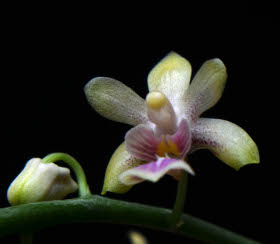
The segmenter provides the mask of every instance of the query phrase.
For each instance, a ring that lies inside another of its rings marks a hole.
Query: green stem
[[[58,161],[64,161],[68,166],[72,168],[76,176],[78,182],[79,190],[79,195],[82,197],[84,197],[90,194],[91,194],[87,182],[85,174],[82,168],[78,162],[78,161],[68,154],[64,153],[53,153],[48,155],[42,159],[45,163],[54,163]]]
[[[178,227],[182,224],[181,219],[181,217],[183,213],[185,200],[187,188],[188,177],[188,173],[186,172],[185,171],[179,182],[178,183],[177,194],[173,210],[171,218],[171,227],[176,229]]]
[[[26,204],[0,209],[0,236],[17,233],[28,232],[33,232],[43,228],[61,224],[77,222],[89,222],[123,224],[129,225],[138,226],[170,232],[170,218],[173,212],[168,209],[153,207],[140,204],[111,199],[96,195],[90,196],[83,198],[42,202]],[[176,233],[184,235],[194,239],[209,243],[222,244],[255,244],[259,243],[237,234],[187,214],[183,214],[181,218],[184,223],[177,228]]]

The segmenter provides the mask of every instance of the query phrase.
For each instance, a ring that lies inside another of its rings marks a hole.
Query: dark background
[[[88,11],[66,7],[43,12],[43,8],[25,13],[20,10],[14,11],[5,19],[2,51],[4,64],[2,68],[2,130],[2,151],[0,186],[0,195],[1,207],[7,207],[6,192],[9,185],[22,169],[27,161],[33,157],[43,157],[50,153],[59,151],[69,153],[79,161],[85,170],[91,190],[94,194],[99,194],[102,188],[105,170],[112,153],[123,140],[126,132],[130,126],[107,120],[98,115],[88,104],[82,89],[91,78],[98,76],[108,76],[119,80],[135,90],[140,96],[145,97],[148,91],[146,82],[149,71],[170,51],[175,51],[190,61],[194,75],[205,60],[218,57],[224,62],[228,70],[228,80],[223,96],[216,106],[205,113],[204,117],[220,118],[234,122],[246,130],[258,145],[262,164],[246,166],[237,172],[221,162],[208,151],[200,151],[190,156],[190,162],[197,175],[190,179],[185,211],[191,214],[249,237],[268,243],[274,243],[272,235],[266,233],[271,229],[268,219],[272,212],[274,179],[266,174],[269,168],[273,171],[272,148],[271,141],[268,137],[274,134],[271,119],[275,97],[271,92],[273,86],[268,76],[275,51],[272,46],[273,34],[271,27],[272,19],[268,16],[237,8],[233,17],[227,15],[223,17],[214,14],[199,23],[200,14],[190,20],[180,13],[169,15],[177,7],[148,20],[146,16],[147,12],[138,12],[134,9],[124,14],[115,11],[113,15],[96,7]],[[92,244],[100,237],[103,243],[109,243],[113,239],[128,244],[127,232],[132,229],[141,231],[151,243],[157,243],[163,240],[174,243],[200,243],[173,235],[135,227],[99,224],[73,224],[64,226],[53,227],[36,234],[35,239],[39,243],[71,242],[79,238],[82,243],[90,237]],[[126,195],[108,194],[108,197],[163,207],[172,208],[176,192],[176,183],[171,177],[165,176],[158,184],[144,183],[136,186]],[[17,236],[3,238],[3,243],[16,241]]]

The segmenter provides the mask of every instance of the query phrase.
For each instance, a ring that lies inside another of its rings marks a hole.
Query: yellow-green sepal
[[[191,74],[192,69],[190,63],[184,58],[174,52],[170,52],[167,56],[160,61],[151,71],[148,76],[148,83],[149,91],[161,91],[165,95],[166,95],[172,104],[175,105],[181,100],[187,89],[189,85]]]
[[[111,120],[128,124],[135,126],[142,123],[146,123],[147,121],[145,100],[138,95],[130,88],[121,82],[117,80],[111,78],[105,77],[96,77],[87,83],[84,89],[85,94],[87,99],[89,103],[95,110],[97,112],[104,117]]]
[[[131,189],[133,185],[128,186],[123,184],[119,181],[119,175],[125,171],[129,169],[133,168],[141,164],[141,161],[136,159],[137,158],[132,157],[126,149],[125,142],[123,142],[116,150],[112,156],[107,167],[105,175],[104,183],[102,191],[102,195],[106,194],[107,191],[121,194],[125,193]]]
[[[192,81],[184,98],[184,102],[182,104],[183,108],[188,108],[185,109],[186,115],[190,123],[197,120],[200,115],[205,111],[212,107],[218,102],[222,95],[226,83],[227,77],[227,71],[225,65],[220,59],[216,58],[205,62],[196,74]]]

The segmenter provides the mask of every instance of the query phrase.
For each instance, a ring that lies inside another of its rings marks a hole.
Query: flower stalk
[[[178,183],[177,193],[175,202],[171,218],[171,228],[178,228],[182,223],[181,217],[183,213],[184,209],[184,205],[185,201],[187,188],[188,178],[188,174],[185,172],[183,172],[183,174],[181,178]]]
[[[170,229],[170,222],[172,211],[168,209],[161,208],[111,199],[96,195],[81,198],[64,200],[49,201],[26,204],[0,209],[0,236],[22,232],[32,232],[37,231],[43,228],[65,223],[82,222],[109,223],[130,225],[134,226],[138,226],[170,232],[170,231],[194,239],[208,243],[223,244],[260,244],[260,243],[220,227],[187,214],[181,216],[183,223],[178,227],[176,231]]]
[[[89,187],[87,183],[86,177],[84,171],[81,166],[76,159],[69,155],[70,154],[63,153],[57,152],[59,153],[52,153],[48,155],[42,159],[45,163],[54,163],[58,161],[62,161],[66,163],[74,172],[76,176],[78,184],[79,189],[79,193],[80,197],[84,197],[90,194],[91,194]]]

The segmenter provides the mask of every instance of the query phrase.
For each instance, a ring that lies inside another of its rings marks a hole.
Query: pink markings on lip
[[[190,128],[187,121],[183,119],[180,123],[177,130],[175,134],[171,135],[166,135],[156,136],[152,128],[146,125],[139,125],[135,127],[128,131],[125,137],[126,145],[127,149],[131,155],[141,160],[149,162],[157,159],[156,155],[163,156],[166,154],[169,154],[178,158],[184,158],[189,150],[191,146],[191,133]]]
[[[133,156],[139,159],[146,161],[151,161],[156,160],[156,154],[158,145],[161,141],[160,138],[156,137],[153,132],[152,128],[149,127],[145,125],[138,125],[127,132],[125,138],[127,149]]]
[[[194,173],[192,169],[185,161],[171,158],[164,158],[160,157],[155,161],[145,164],[139,166],[132,169],[130,169],[124,172],[120,175],[120,181],[124,184],[128,185],[135,184],[139,183],[145,180],[150,180],[148,181],[156,182],[166,174],[175,170],[184,170],[191,174],[195,174]]]
[[[177,146],[179,153],[180,151],[181,157],[182,158],[184,158],[190,149],[192,140],[191,137],[191,131],[188,122],[184,119],[182,119],[178,127],[178,128],[177,132],[173,135],[167,135],[166,137],[167,141],[169,141],[173,143]]]

